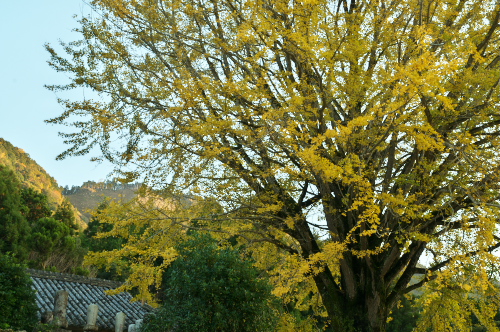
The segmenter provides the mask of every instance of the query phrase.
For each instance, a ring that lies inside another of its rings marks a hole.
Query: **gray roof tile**
[[[141,304],[137,302],[130,302],[132,296],[128,293],[122,293],[111,296],[104,293],[107,290],[114,289],[122,284],[114,281],[107,280],[60,273],[29,269],[26,271],[30,274],[33,281],[33,286],[36,291],[36,299],[39,310],[39,318],[44,311],[52,311],[55,293],[62,288],[69,292],[69,299],[67,313],[68,326],[81,327],[85,326],[87,309],[90,304],[97,304],[99,307],[99,311],[97,323],[100,329],[114,329],[114,321],[117,312],[122,311],[127,315],[126,326],[135,323],[135,320],[143,318],[145,314],[152,310],[151,306]]]

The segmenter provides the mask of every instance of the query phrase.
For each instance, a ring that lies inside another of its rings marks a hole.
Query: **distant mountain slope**
[[[126,202],[135,197],[137,191],[141,185],[140,183],[124,184],[113,182],[97,182],[89,181],[80,186],[74,186],[70,188],[66,187],[63,191],[63,194],[81,213],[85,222],[89,222],[91,216],[88,210],[93,210],[97,208],[100,203],[107,197],[113,200],[120,200]]]
[[[47,196],[50,206],[54,209],[63,202],[64,198],[61,187],[57,183],[55,179],[51,176],[26,153],[21,149],[16,147],[9,142],[1,138],[0,139],[0,164],[12,170],[21,182],[24,185],[42,193]],[[77,210],[75,209],[76,222],[84,227],[84,224]]]
[[[52,177],[27,154],[21,149],[14,146],[9,142],[1,138],[0,139],[0,164],[9,168],[14,171],[19,180],[25,185],[43,193],[47,196],[52,207],[61,204],[64,198],[62,194],[62,188],[59,187],[55,179]]]

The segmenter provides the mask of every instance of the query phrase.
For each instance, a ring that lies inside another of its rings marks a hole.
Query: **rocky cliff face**
[[[65,187],[62,193],[82,214],[84,221],[88,223],[91,216],[90,211],[95,210],[102,201],[107,197],[113,200],[128,201],[135,197],[137,190],[141,187],[141,183],[124,184],[113,182],[96,182],[88,181],[81,186]]]

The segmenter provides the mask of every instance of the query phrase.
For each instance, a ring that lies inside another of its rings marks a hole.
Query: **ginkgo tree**
[[[69,84],[48,87],[57,91],[81,87],[95,91],[91,100],[60,100],[67,110],[50,123],[66,123],[76,130],[62,135],[70,147],[58,157],[86,154],[95,146],[121,171],[124,179],[144,178],[151,186],[176,195],[193,195],[218,201],[222,210],[209,216],[216,224],[218,220],[228,232],[255,245],[274,246],[302,265],[296,270],[313,283],[334,331],[384,331],[389,312],[403,295],[431,281],[441,281],[443,273],[461,275],[467,272],[460,267],[475,265],[474,277],[457,287],[481,289],[485,266],[476,262],[495,262],[494,250],[500,246],[497,230],[499,209],[500,77],[500,2],[492,0],[374,0],[92,0],[93,14],[80,20],[82,40],[63,45],[66,55],[47,45],[53,67],[71,76]],[[423,255],[428,255],[428,268],[417,264]],[[416,284],[409,282],[417,273],[422,276]],[[174,224],[193,228],[187,221]]]

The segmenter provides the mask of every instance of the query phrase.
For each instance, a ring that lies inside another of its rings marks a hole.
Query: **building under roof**
[[[115,295],[106,295],[105,291],[118,287],[122,283],[113,281],[68,274],[28,269],[27,271],[33,281],[33,285],[36,291],[36,300],[39,310],[39,320],[45,312],[51,312],[54,308],[54,301],[56,292],[60,290],[66,290],[69,294],[69,298],[67,306],[66,317],[68,324],[67,329],[73,331],[82,331],[86,323],[87,307],[93,303],[99,306],[97,324],[99,331],[115,331],[115,318],[118,312],[123,312],[126,316],[125,325],[134,324],[136,320],[141,319],[153,309],[149,306],[136,302],[131,302],[132,296],[128,293],[122,293]]]

